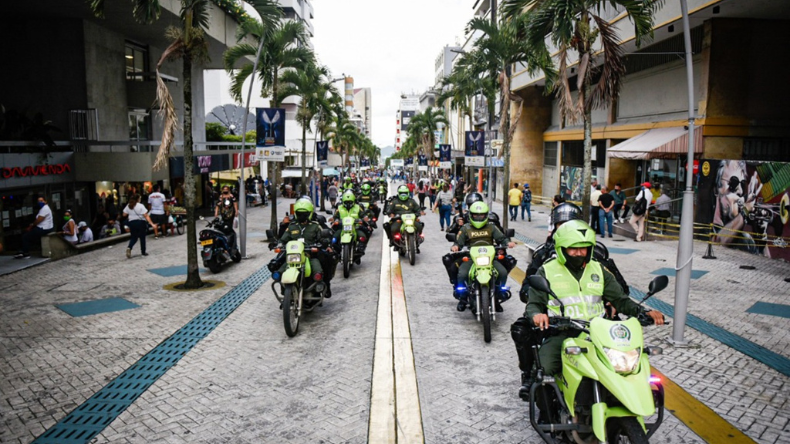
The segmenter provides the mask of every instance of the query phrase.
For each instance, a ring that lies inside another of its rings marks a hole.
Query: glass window
[[[544,142],[544,166],[556,167],[557,163],[557,158],[558,142]]]
[[[133,74],[140,73],[148,72],[148,50],[144,47],[127,41],[125,51],[125,63],[127,80],[144,81],[143,76]]]

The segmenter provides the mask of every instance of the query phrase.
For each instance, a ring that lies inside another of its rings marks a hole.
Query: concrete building
[[[106,2],[104,19],[95,18],[83,0],[42,0],[35,2],[3,2],[0,6],[0,56],[6,67],[0,71],[0,99],[6,111],[32,117],[38,113],[58,129],[49,135],[58,143],[56,148],[44,148],[28,142],[1,142],[0,167],[13,173],[0,180],[2,225],[0,231],[7,248],[15,248],[22,230],[35,216],[34,208],[36,195],[48,195],[57,219],[70,207],[78,220],[91,220],[98,205],[112,195],[120,208],[129,191],[146,192],[155,181],[177,192],[181,180],[167,168],[152,172],[153,163],[162,133],[162,123],[156,114],[154,66],[170,42],[164,35],[168,26],[179,26],[180,2],[161,2],[161,17],[151,25],[140,25],[133,19],[131,2]],[[234,43],[239,17],[213,4],[209,8],[210,27],[206,34],[210,60],[192,70],[193,90],[193,139],[199,143],[205,140],[203,88],[203,69],[221,67],[223,51]],[[165,63],[161,71],[173,97],[178,114],[183,116],[182,77],[181,61]],[[43,166],[56,173],[46,175],[26,174]],[[179,157],[178,149],[171,159]]]
[[[696,158],[790,161],[790,121],[785,110],[790,94],[790,85],[776,80],[775,73],[783,71],[784,63],[774,44],[790,37],[790,10],[785,3],[762,0],[689,0],[697,128],[695,137]],[[633,27],[622,10],[607,8],[603,16],[617,28],[626,57],[627,74],[620,96],[613,106],[593,111],[594,174],[611,186],[618,182],[626,189],[647,180],[660,184],[670,197],[677,197],[684,187],[685,162],[688,133],[684,128],[687,122],[687,88],[680,3],[666,2],[656,15],[653,41],[641,48],[635,47]],[[522,67],[516,67],[510,85],[524,100],[523,114],[514,137],[511,161],[512,182],[530,182],[534,195],[551,196],[558,193],[576,199],[583,156],[583,129],[580,122],[576,124],[561,119],[556,98],[545,95],[543,74],[532,76]],[[576,61],[571,59],[568,69],[574,74]]]
[[[420,106],[419,95],[411,93],[412,94],[402,94],[399,104],[399,108],[396,112],[395,133],[395,150],[399,152],[403,144],[408,137],[408,126],[411,118],[420,111]]]
[[[372,132],[372,92],[370,88],[353,88],[353,106],[354,114],[359,116],[361,118],[362,122],[363,133],[370,139]]]
[[[449,76],[452,71],[453,63],[455,59],[462,50],[463,47],[446,45],[440,52],[435,61],[435,79],[434,88],[438,88],[442,80],[448,76]]]

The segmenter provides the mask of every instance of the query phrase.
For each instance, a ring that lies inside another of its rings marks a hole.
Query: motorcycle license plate
[[[213,245],[213,239],[210,239],[208,240],[201,241],[201,246]]]
[[[352,226],[350,225],[344,225],[343,228],[344,231],[350,231],[352,230]]]

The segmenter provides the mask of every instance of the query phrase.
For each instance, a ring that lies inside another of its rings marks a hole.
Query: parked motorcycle
[[[225,224],[221,218],[216,218],[207,224],[207,228],[203,230],[199,233],[199,240],[202,248],[201,254],[203,261],[203,265],[208,268],[213,273],[219,273],[225,263],[232,261],[236,263],[240,262],[242,258],[241,254],[238,250],[236,243],[236,235],[232,228]]]
[[[572,332],[579,336],[566,338],[562,346],[562,374],[556,378],[543,374],[537,345],[532,348],[537,365],[533,371],[534,382],[530,387],[529,399],[530,423],[546,444],[574,442],[617,442],[646,443],[663,421],[664,391],[659,378],[653,377],[647,356],[663,353],[660,347],[645,346],[641,327],[653,324],[652,318],[643,314],[624,321],[614,321],[603,318],[595,318],[589,322],[566,317],[563,303],[551,290],[549,283],[543,276],[534,275],[529,278],[530,286],[547,293],[559,302],[562,317],[549,317],[549,328],[545,333],[535,328],[535,334],[544,335]],[[667,276],[658,276],[649,284],[649,292],[642,302],[667,287]],[[536,417],[536,407],[541,410],[540,418]]]
[[[503,263],[506,269],[514,267],[517,261],[513,258],[506,255],[506,246],[496,247],[492,245],[479,245],[469,247],[467,255],[462,258],[464,262],[471,261],[472,263],[467,280],[469,284],[469,289],[461,282],[456,283],[455,294],[458,298],[465,293],[472,313],[476,316],[478,322],[482,322],[483,326],[484,340],[487,343],[491,342],[491,323],[496,320],[496,300],[503,301],[510,299],[511,295],[509,287],[497,285],[498,273],[494,265],[494,260],[505,261],[506,258],[513,263],[507,266]],[[456,235],[447,233],[446,240],[455,242]],[[513,236],[514,230],[510,229],[507,236]]]
[[[313,275],[310,262],[310,257],[318,257],[322,254],[332,255],[324,250],[328,246],[324,244],[307,245],[301,240],[290,241],[283,247],[270,246],[276,253],[284,255],[287,267],[281,275],[279,270],[272,273],[273,280],[272,289],[275,296],[281,304],[285,332],[289,337],[293,337],[297,334],[300,321],[304,313],[312,311],[316,307],[321,306],[328,292],[328,287],[324,281],[324,277],[320,272]],[[279,283],[280,289],[279,294],[276,287]]]
[[[400,232],[392,234],[393,242],[400,255],[407,255],[410,265],[414,265],[416,257],[418,245],[423,241],[425,235],[418,234],[417,223],[419,220],[415,214],[407,213],[396,216],[395,220],[401,219],[401,223]]]

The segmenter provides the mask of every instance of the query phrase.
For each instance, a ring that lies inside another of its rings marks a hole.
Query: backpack
[[[646,213],[647,207],[647,201],[648,200],[643,197],[642,197],[635,202],[632,210],[634,215],[640,216],[644,215]],[[644,193],[640,193],[640,195],[644,196]]]
[[[525,203],[531,203],[532,199],[532,194],[531,190],[526,190],[523,194],[523,198],[522,202]]]

